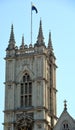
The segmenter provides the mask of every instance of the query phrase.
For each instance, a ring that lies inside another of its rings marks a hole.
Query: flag
[[[37,14],[38,12],[37,8],[33,5],[32,6],[32,10],[35,10],[36,12]]]

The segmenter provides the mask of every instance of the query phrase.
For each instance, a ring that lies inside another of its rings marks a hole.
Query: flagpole
[[[32,43],[32,1],[31,3],[31,45]]]

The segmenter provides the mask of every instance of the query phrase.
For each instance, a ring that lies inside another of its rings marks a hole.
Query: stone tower
[[[39,30],[37,40],[35,44],[34,45],[30,44],[28,47],[24,42],[24,36],[22,36],[22,43],[20,47],[19,48],[14,44],[16,44],[14,36],[13,25],[11,26],[11,30],[9,42],[8,46],[6,50],[6,55],[5,59],[6,63],[6,70],[5,89],[5,101],[4,120],[4,130],[52,130],[53,127],[57,119],[56,112],[56,69],[57,67],[55,63],[56,58],[55,57],[53,51],[52,43],[51,38],[51,33],[50,31],[49,36],[48,45],[45,45],[44,40],[44,38],[42,28],[42,21],[40,20]]]

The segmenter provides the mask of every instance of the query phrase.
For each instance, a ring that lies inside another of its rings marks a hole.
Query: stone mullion
[[[14,125],[12,123],[12,126],[11,130],[14,130]]]
[[[29,106],[29,82],[27,82],[27,106]]]
[[[23,97],[23,106],[25,106],[25,82],[23,87],[24,89],[24,91],[23,94],[24,92]]]

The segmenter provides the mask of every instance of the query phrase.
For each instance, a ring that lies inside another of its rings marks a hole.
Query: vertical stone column
[[[14,124],[11,125],[11,130],[14,130]]]

